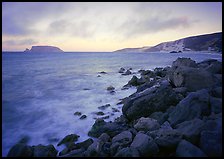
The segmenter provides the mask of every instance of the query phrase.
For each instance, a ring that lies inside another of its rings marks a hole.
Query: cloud
[[[180,28],[186,28],[190,27],[193,23],[198,22],[197,20],[191,20],[187,17],[186,16],[178,17],[172,17],[167,19],[161,18],[157,16],[158,17],[149,18],[140,20],[132,19],[125,22],[119,27],[120,32],[125,36],[130,37],[136,36],[144,34],[151,33],[161,32],[165,30],[170,30]]]
[[[3,44],[6,45],[31,45],[39,43],[38,42],[38,41],[31,39],[26,39],[22,40],[9,40],[3,41]]]

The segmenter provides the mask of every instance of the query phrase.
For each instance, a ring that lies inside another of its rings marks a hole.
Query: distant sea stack
[[[58,53],[62,52],[60,53],[64,52],[64,51],[57,47],[53,46],[32,46],[32,48],[30,50],[26,48],[27,49],[23,52],[34,53],[47,52],[52,53],[50,52]]]

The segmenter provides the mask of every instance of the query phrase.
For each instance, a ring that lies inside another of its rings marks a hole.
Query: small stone
[[[108,104],[105,104],[107,105],[99,106],[98,109],[104,110],[112,105]]]
[[[97,112],[96,115],[103,115],[105,114],[101,111],[99,112]]]
[[[104,71],[100,71],[102,72],[98,72],[101,74],[108,74]]]
[[[121,69],[120,67],[119,73],[124,73],[125,69],[122,67]]]
[[[99,75],[97,75],[97,77],[102,77]]]
[[[88,117],[86,115],[82,115],[80,118],[80,119],[84,119]]]
[[[130,72],[132,71],[128,70],[124,73],[121,74],[124,75],[130,75],[132,73]]]
[[[115,112],[120,112],[118,109],[114,108],[112,108],[112,111]]]
[[[111,91],[115,89],[113,86],[110,86],[106,88],[108,89],[106,90]]]
[[[79,116],[83,113],[77,111],[78,112],[76,112],[73,114]]]

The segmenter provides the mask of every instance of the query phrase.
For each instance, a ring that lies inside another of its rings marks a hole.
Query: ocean
[[[153,69],[156,67],[163,67],[170,66],[174,60],[180,57],[189,57],[198,62],[207,59],[213,59],[222,60],[222,54],[200,53],[177,53],[173,54],[165,53],[122,53],[92,52],[70,53],[2,53],[2,156],[6,156],[10,148],[23,137],[29,138],[28,145],[49,144],[53,144],[59,151],[63,149],[63,145],[58,147],[57,144],[64,136],[74,133],[80,136],[78,143],[90,137],[87,134],[97,117],[110,116],[104,121],[112,121],[123,113],[121,111],[122,105],[117,103],[122,99],[130,95],[136,91],[135,86],[126,90],[120,90],[131,79],[133,75],[140,77],[138,70],[143,69]],[[125,76],[117,72],[122,67],[126,69],[132,68],[132,74]],[[95,112],[102,111],[98,107],[107,104],[112,105],[103,111],[105,115],[101,116],[96,115]],[[88,116],[84,119],[78,119],[81,117],[73,114],[78,111]],[[110,86],[115,87],[115,93],[111,94],[106,89]],[[113,108],[117,108],[120,112],[113,112]],[[106,74],[98,73],[102,71],[106,72]]]

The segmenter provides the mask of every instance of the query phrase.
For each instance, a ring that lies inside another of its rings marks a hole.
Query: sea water
[[[2,155],[6,156],[10,148],[22,138],[25,137],[29,138],[28,145],[49,144],[53,144],[57,150],[62,150],[63,146],[58,147],[57,144],[64,136],[74,133],[80,136],[78,143],[90,137],[87,134],[97,117],[104,117],[95,115],[96,112],[101,111],[98,107],[107,104],[112,105],[104,110],[105,116],[110,115],[105,121],[112,121],[117,117],[121,115],[122,104],[117,104],[121,99],[130,95],[136,91],[135,86],[126,90],[120,90],[131,79],[133,75],[140,77],[138,70],[143,69],[153,69],[157,67],[161,67],[170,66],[177,57],[189,57],[198,62],[207,59],[213,59],[222,60],[222,54],[200,53],[179,53],[175,54],[163,53],[101,53],[91,52],[73,53],[2,53]],[[121,67],[128,69],[132,68],[132,74],[126,76],[122,75],[118,72]],[[78,111],[87,116],[88,117],[82,120],[73,114]],[[110,86],[115,87],[115,93],[111,94],[106,89]],[[113,112],[112,108],[117,108],[120,112]],[[101,70],[107,74],[100,74]]]

